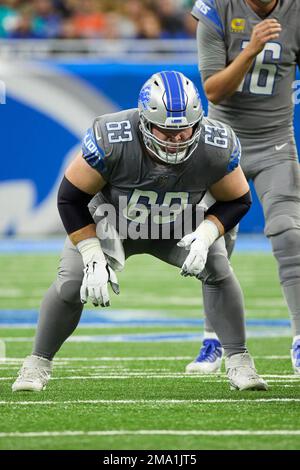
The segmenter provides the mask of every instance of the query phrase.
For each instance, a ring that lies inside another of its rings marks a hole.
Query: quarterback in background
[[[225,351],[227,375],[232,387],[239,390],[267,390],[267,384],[257,373],[245,343],[243,302],[241,290],[227,259],[223,234],[234,227],[248,210],[251,204],[249,186],[239,165],[241,147],[236,136],[229,126],[204,118],[198,91],[193,83],[181,73],[173,71],[155,73],[142,87],[137,108],[101,116],[96,119],[83,140],[82,151],[68,167],[59,190],[58,207],[62,221],[68,235],[62,255],[57,278],[46,294],[42,302],[33,352],[25,361],[12,387],[13,391],[42,391],[50,378],[53,357],[78,324],[85,302],[90,301],[96,306],[108,307],[110,303],[108,283],[117,295],[120,289],[115,271],[123,269],[125,258],[135,254],[147,253],[181,269],[182,276],[195,276],[215,292],[215,303],[205,306],[208,316],[222,342]],[[207,212],[201,223],[197,223],[197,206],[209,188],[216,201]],[[190,214],[188,227],[183,223],[188,210]],[[183,224],[185,229],[178,237],[178,232]],[[224,306],[221,316],[218,305]]]
[[[197,40],[199,68],[205,92],[209,101],[209,117],[226,123],[232,127],[240,139],[243,151],[241,161],[241,166],[248,180],[252,179],[264,211],[265,221],[265,234],[271,241],[273,253],[278,263],[279,277],[291,318],[293,338],[291,353],[292,366],[295,373],[300,374],[300,173],[293,126],[293,84],[296,68],[300,63],[300,2],[293,0],[197,0],[191,13],[198,19]],[[187,365],[186,372],[214,373],[220,370],[222,358],[222,342],[206,317],[204,342],[199,355],[193,362]],[[225,237],[229,257],[232,252],[236,236],[234,231]],[[214,302],[214,292],[203,285],[203,293],[206,305]]]

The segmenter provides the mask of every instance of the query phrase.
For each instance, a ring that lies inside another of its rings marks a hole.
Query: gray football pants
[[[289,160],[283,161],[279,161],[277,165],[273,165],[262,169],[257,173],[253,177],[254,186],[263,208],[265,219],[265,235],[270,239],[272,246],[272,250],[278,264],[279,277],[281,286],[289,309],[291,319],[293,336],[300,335],[300,175],[299,164],[295,157]],[[205,322],[205,330],[209,332],[215,330],[214,329],[208,318]],[[234,241],[227,237],[228,248],[232,253]]]
[[[77,250],[67,238],[60,262],[57,278],[45,295],[41,306],[33,353],[51,360],[64,342],[74,331],[80,319],[83,307],[80,301],[80,288],[83,276],[83,265],[81,256]],[[245,340],[243,299],[240,287],[229,263],[227,256],[224,239],[222,237],[210,247],[206,265],[202,274],[204,291],[209,293],[206,300],[205,307],[209,320],[222,342],[225,352],[229,356],[236,353],[246,352]],[[152,241],[144,240],[124,240],[124,247],[126,258],[132,255],[146,253],[154,256],[169,264],[180,268],[188,253],[185,249],[177,247],[175,240]],[[179,276],[179,270],[174,271],[174,276]]]

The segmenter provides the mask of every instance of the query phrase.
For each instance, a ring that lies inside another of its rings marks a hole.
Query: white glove
[[[205,266],[209,249],[216,239],[220,236],[218,228],[212,221],[205,219],[194,232],[183,237],[177,244],[178,246],[190,251],[181,269],[181,275],[186,276],[192,276],[199,277]]]
[[[96,237],[81,241],[76,245],[83,258],[84,266],[84,275],[80,291],[81,302],[85,303],[90,299],[95,306],[101,305],[102,307],[106,307],[110,305],[110,302],[108,288],[108,282],[110,283],[114,293],[119,294],[119,287],[117,277],[114,271],[108,265],[101,249],[100,242]]]

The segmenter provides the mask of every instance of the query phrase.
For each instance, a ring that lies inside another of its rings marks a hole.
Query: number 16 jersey
[[[300,63],[300,0],[278,0],[276,7],[267,17],[269,19],[276,18],[283,28],[277,39],[267,42],[262,52],[257,55],[251,68],[239,88],[234,94],[217,105],[209,104],[209,117],[230,124],[240,138],[250,137],[261,138],[267,133],[269,137],[279,137],[283,133],[293,135],[293,100],[296,65]],[[199,20],[197,36],[198,42],[199,67],[203,80],[228,66],[249,43],[253,28],[263,20],[250,6],[246,0],[197,0],[191,13]]]

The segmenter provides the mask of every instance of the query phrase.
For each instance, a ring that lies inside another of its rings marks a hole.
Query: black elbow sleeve
[[[57,200],[57,205],[60,216],[65,229],[68,234],[72,233],[86,226],[95,223],[89,211],[88,206],[89,203],[94,196],[82,191],[71,183],[66,177],[64,177],[59,188]]]
[[[206,215],[214,215],[222,224],[226,232],[228,231],[238,224],[242,218],[248,211],[250,208],[252,203],[252,199],[250,189],[248,192],[239,198],[231,201],[218,201],[210,207],[206,213]]]

